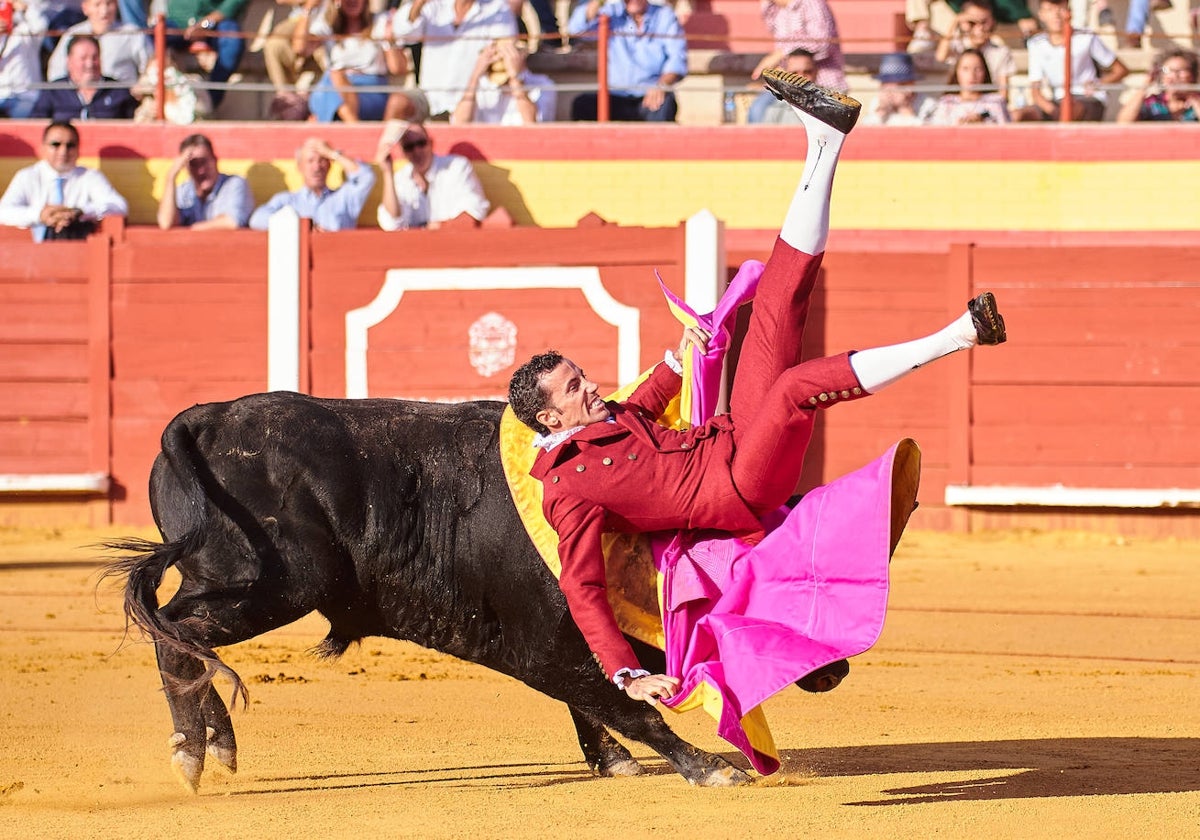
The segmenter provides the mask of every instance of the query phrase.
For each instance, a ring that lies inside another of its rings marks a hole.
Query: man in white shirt
[[[508,125],[525,125],[555,120],[557,100],[553,81],[548,76],[532,73],[527,69],[525,47],[511,38],[504,38],[488,44],[480,54],[462,96],[451,117],[451,124],[460,124],[473,122]]]
[[[420,65],[420,86],[426,95],[432,116],[453,112],[463,93],[480,51],[490,42],[500,38],[517,36],[517,24],[507,0],[414,0],[395,11],[391,20],[393,36],[398,43],[422,42]]]
[[[490,206],[469,160],[457,155],[434,155],[432,142],[425,127],[417,123],[392,122],[386,127],[379,143],[376,161],[383,171],[382,200],[376,213],[380,227],[388,231],[425,227],[438,228],[444,223],[465,215],[477,225],[487,216]],[[395,151],[397,144],[407,162],[399,170],[395,170]]]
[[[1054,121],[1059,119],[1064,92],[1064,73],[1066,42],[1064,25],[1071,15],[1068,0],[1041,0],[1037,12],[1045,31],[1028,40],[1028,76],[1033,104],[1012,113],[1013,121]],[[1095,33],[1087,30],[1073,30],[1071,38],[1072,92],[1071,120],[1101,121],[1105,113],[1107,97],[1104,87],[1121,81],[1129,71],[1112,50],[1107,47]]]
[[[71,123],[54,121],[49,124],[42,135],[41,162],[17,171],[0,201],[0,224],[32,229],[35,241],[58,239],[82,239],[94,230],[101,219],[110,215],[127,216],[128,204],[101,173],[78,165],[79,137],[77,129]]]
[[[136,82],[145,69],[153,53],[149,38],[135,26],[118,23],[118,0],[83,0],[81,7],[88,19],[67,29],[48,61],[47,74],[48,79],[57,79],[67,75],[67,51],[74,35],[87,34],[96,36],[101,48],[101,74],[131,85]]]

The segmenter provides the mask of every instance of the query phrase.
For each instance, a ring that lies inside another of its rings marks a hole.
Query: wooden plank
[[[1060,484],[1067,487],[1127,488],[1167,488],[1200,486],[1200,463],[1187,464],[1088,464],[1084,463],[1064,464],[983,464],[976,467],[972,483],[983,486],[1051,486]]]
[[[1072,466],[1078,464],[1150,466],[1177,465],[1183,473],[1196,471],[1200,466],[1200,442],[1195,438],[1194,429],[1176,425],[1158,425],[1134,429],[1126,424],[1105,427],[1085,421],[1072,424],[1062,424],[1052,427],[1029,423],[1009,426],[977,426],[972,429],[973,460],[975,464],[1008,464]]]
[[[976,382],[997,385],[1018,385],[1063,387],[1074,385],[1094,386],[1113,385],[1129,386],[1150,385],[1167,387],[1184,386],[1194,387],[1200,383],[1200,367],[1195,363],[1200,357],[1200,348],[1170,348],[1143,346],[1096,346],[1064,345],[1052,348],[1028,346],[1019,339],[1020,333],[1012,332],[1010,342],[996,349],[988,348],[975,352],[974,373]]]
[[[87,380],[82,378],[76,381],[41,382],[37,381],[15,382],[0,381],[0,420],[15,420],[26,422],[47,419],[86,419],[89,414],[91,388]]]
[[[1074,248],[991,248],[981,249],[977,265],[977,277],[981,283],[994,283],[1004,287],[1041,287],[1064,290],[1080,282],[1095,287],[1174,280],[1196,285],[1195,266],[1200,259],[1200,249],[1193,247],[1158,247],[1151,249],[1114,247]],[[1146,258],[1152,252],[1153,259]]]
[[[201,300],[189,303],[175,303],[136,301],[121,301],[116,304],[112,317],[117,334],[138,337],[148,343],[168,342],[186,338],[220,340],[222,336],[256,337],[265,346],[266,307],[264,297],[257,295],[240,296],[236,299],[217,302]]]
[[[86,418],[73,419],[45,419],[34,423],[7,421],[0,421],[0,473],[23,473],[88,472],[88,442]]]
[[[262,390],[265,384],[233,379],[165,379],[161,378],[127,379],[114,379],[112,386],[113,414],[118,417],[136,417],[143,416],[165,421],[170,419],[177,413],[196,404],[229,400]]]
[[[36,342],[85,341],[87,337],[87,309],[86,298],[81,295],[77,301],[16,302],[4,306],[4,317],[0,319],[0,342]]]
[[[1142,434],[1151,427],[1200,428],[1200,392],[1193,386],[1100,385],[1074,384],[1038,386],[1022,385],[981,385],[975,389],[976,424],[981,427],[998,425],[1025,426],[1032,429],[1053,429],[1065,424],[1095,424],[1099,430],[1123,425],[1129,430]]]
[[[266,387],[266,351],[261,335],[253,335],[252,340],[224,341],[186,339],[174,342],[146,342],[137,337],[131,339],[122,337],[114,338],[112,351],[115,376],[124,379],[192,379],[215,375],[225,379],[239,379],[257,383],[256,388]]]
[[[46,343],[40,342],[0,343],[0,380],[11,381],[60,381],[81,380],[87,376],[87,345],[81,341],[70,343]]]

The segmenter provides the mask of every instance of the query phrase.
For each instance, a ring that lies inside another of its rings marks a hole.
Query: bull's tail
[[[166,570],[197,550],[202,539],[202,531],[197,529],[177,540],[161,543],[135,538],[129,538],[104,543],[104,548],[128,554],[106,565],[100,578],[116,577],[125,579],[124,606],[127,631],[130,624],[137,626],[145,636],[156,644],[197,660],[203,664],[205,671],[195,679],[185,680],[163,672],[164,687],[170,692],[182,694],[203,690],[220,674],[233,684],[230,709],[235,708],[239,699],[244,707],[248,706],[248,690],[239,675],[221,660],[214,650],[198,638],[202,627],[196,620],[171,621],[159,610],[157,592]]]

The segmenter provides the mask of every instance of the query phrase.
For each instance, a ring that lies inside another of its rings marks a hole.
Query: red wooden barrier
[[[902,436],[915,437],[925,453],[918,527],[1066,526],[1200,537],[1197,510],[1120,510],[1081,502],[1045,507],[989,502],[946,504],[948,488],[970,493],[1019,486],[1197,492],[1200,487],[1200,376],[1194,324],[1200,312],[1200,284],[1191,268],[1200,258],[1197,248],[1014,248],[955,246],[949,254],[838,252],[827,254],[806,338],[809,355],[904,341],[940,328],[980,289],[994,289],[1009,323],[1010,343],[943,360],[876,396],[822,414],[804,481],[809,487],[859,466]],[[115,482],[110,500],[71,495],[62,516],[113,518],[124,523],[147,521],[146,481],[162,428],[172,415],[193,403],[226,399],[267,388],[267,238],[251,231],[208,233],[133,228],[84,243],[31,244],[25,235],[3,234],[6,257],[0,271],[0,476],[108,471]],[[413,284],[357,336],[364,338],[363,379],[372,395],[444,399],[502,396],[513,364],[551,345],[574,355],[605,385],[616,385],[618,328],[604,321],[578,288],[543,288],[536,283],[473,287],[478,271],[523,266],[512,276],[595,267],[607,296],[642,313],[636,331],[639,367],[652,364],[679,335],[652,280],[656,266],[673,289],[682,291],[683,232],[601,226],[571,230],[524,229],[387,233],[366,230],[302,237],[302,386],[319,395],[342,396],[351,388],[348,313],[377,303],[390,280],[439,265],[463,281],[432,292]],[[512,364],[481,364],[472,354],[479,337],[471,329],[480,323],[513,325]],[[28,495],[0,493],[0,521],[17,521],[30,510]]]

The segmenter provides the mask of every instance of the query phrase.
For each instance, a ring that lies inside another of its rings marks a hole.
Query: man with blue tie
[[[128,212],[128,203],[112,186],[102,173],[78,165],[80,137],[76,127],[68,122],[55,121],[49,124],[42,135],[41,162],[17,171],[0,201],[0,224],[31,229],[36,241],[60,239],[83,239],[93,231],[102,218],[112,215],[126,216]]]

